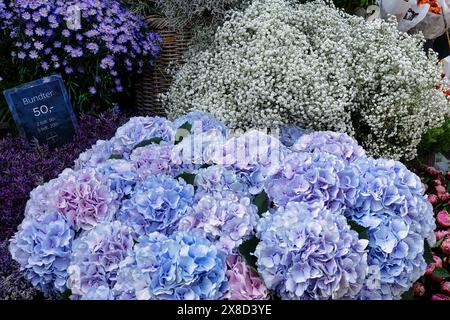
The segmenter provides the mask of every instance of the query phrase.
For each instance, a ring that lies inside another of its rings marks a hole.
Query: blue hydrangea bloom
[[[249,192],[254,195],[259,193],[263,190],[264,184],[271,176],[277,173],[280,169],[285,155],[288,151],[287,147],[283,146],[278,139],[274,137],[255,130],[252,130],[238,137],[231,138],[223,144],[216,144],[208,153],[209,163],[217,164],[236,171],[238,174],[246,179],[250,185]]]
[[[124,160],[120,160],[112,159],[105,162],[97,167],[97,171],[107,177],[107,182],[110,190],[115,193],[118,200],[121,201],[123,198],[131,195],[133,191],[135,185],[137,181],[137,175],[131,162]]]
[[[175,131],[172,123],[164,118],[158,117],[133,117],[124,125],[117,130],[115,135],[112,139],[114,153],[127,156],[131,153],[135,146],[142,142],[155,138],[160,138],[164,141],[173,142],[175,137]]]
[[[283,299],[289,300],[298,299],[306,300],[313,299],[350,299],[355,298],[363,286],[367,270],[367,254],[365,250],[368,240],[359,240],[356,232],[350,229],[346,219],[342,214],[329,211],[320,200],[311,204],[290,202],[285,208],[279,208],[274,214],[266,213],[260,221],[257,228],[257,235],[260,240],[255,252],[258,270],[268,288],[273,290]]]
[[[292,147],[300,138],[301,137],[309,132],[309,130],[301,128],[295,125],[289,124],[287,125],[283,125],[280,129],[280,142],[287,147]]]
[[[112,290],[107,286],[103,285],[99,286],[96,286],[89,288],[87,292],[81,299],[82,300],[99,300],[103,301],[108,300],[115,300],[115,297]]]
[[[348,163],[350,163],[361,157],[365,157],[365,150],[360,146],[356,140],[345,133],[341,133],[329,131],[318,131],[303,135],[293,146],[293,150],[307,152],[312,152],[317,151],[329,153]]]
[[[99,165],[105,162],[110,158],[113,153],[113,146],[112,142],[103,140],[99,140],[91,148],[80,154],[78,158],[75,162],[74,170],[78,170],[88,168],[95,168]]]
[[[225,168],[221,166],[214,165],[207,168],[201,169],[196,173],[194,185],[198,187],[198,191],[212,194],[218,192],[223,192],[224,190],[228,190],[233,192],[237,194],[247,196],[248,194],[249,186],[246,180],[241,177],[232,170]]]
[[[361,158],[354,162],[361,171],[361,182],[360,191],[355,205],[346,211],[346,216],[369,230],[369,249],[368,262],[371,268],[372,272],[361,295],[362,299],[399,299],[404,292],[424,273],[426,266],[423,254],[425,239],[432,245],[435,241],[433,230],[436,226],[433,218],[433,209],[424,196],[424,188],[419,178],[398,161],[368,158]]]
[[[74,232],[67,221],[63,217],[57,213],[45,213],[39,216],[26,218],[19,227],[18,231],[12,239],[9,249],[14,260],[18,261],[19,265],[25,276],[32,284],[47,295],[57,292],[64,292],[66,289],[67,271],[70,261],[70,257]]]
[[[230,191],[225,191],[221,193],[217,192],[213,194],[198,193],[196,196],[197,201],[192,207],[188,209],[188,214],[181,219],[179,225],[179,230],[186,231],[190,231],[194,229],[201,230],[203,235],[220,249],[230,254],[236,251],[239,246],[254,235],[254,230],[259,219],[257,207],[251,203],[251,199],[248,197],[239,196]]]
[[[226,275],[226,256],[224,252],[219,250],[206,239],[198,235],[180,232],[168,237],[158,234],[151,234],[147,237],[141,237],[135,246],[132,258],[123,263],[118,276],[118,281],[114,289],[118,297],[122,299],[157,300],[211,300],[218,299],[226,293],[228,286]]]
[[[185,215],[188,208],[193,203],[194,190],[193,186],[188,184],[181,178],[177,180],[169,176],[162,175],[158,176],[152,176],[137,185],[131,198],[123,201],[122,207],[119,213],[119,220],[131,226],[134,230],[137,236],[148,234],[156,231],[168,235],[177,229],[177,225],[180,219]]]
[[[93,287],[99,287],[112,288],[116,282],[116,278],[120,263],[131,254],[134,243],[132,235],[132,230],[118,221],[115,221],[110,223],[100,224],[93,229],[83,234],[74,241],[70,265],[67,271],[69,278],[67,282],[68,287],[72,292],[72,298],[76,298],[87,299],[94,294],[91,291]]]
[[[296,152],[286,156],[279,172],[266,182],[265,189],[268,195],[274,202],[278,206],[284,206],[293,201],[298,202],[306,202],[310,203],[318,201],[324,201],[327,207],[333,211],[337,211],[346,206],[350,206],[354,204],[358,193],[359,183],[359,172],[355,166],[347,166],[343,161],[332,155],[326,153],[316,152],[312,153]]]
[[[224,124],[218,120],[212,115],[204,112],[195,111],[187,114],[181,117],[180,117],[173,121],[175,128],[179,128],[186,123],[188,123],[192,126],[191,131],[193,133],[200,133],[215,130],[219,131],[225,138],[227,135],[227,130]]]

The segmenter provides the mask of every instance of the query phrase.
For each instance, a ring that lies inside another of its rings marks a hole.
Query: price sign
[[[22,135],[31,143],[36,140],[41,144],[47,144],[52,147],[60,146],[71,141],[74,135],[76,126],[76,118],[71,105],[66,88],[60,75],[55,75],[47,77],[4,91],[5,96],[10,109],[17,126]]]

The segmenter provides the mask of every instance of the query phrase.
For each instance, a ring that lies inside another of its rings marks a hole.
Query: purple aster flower
[[[22,51],[21,50],[18,54],[18,58],[20,59],[24,59],[26,57],[26,53]]]
[[[97,93],[97,91],[95,87],[89,87],[88,91],[93,95]]]
[[[91,43],[93,42],[89,43],[86,46],[87,49],[91,51],[91,52],[95,54],[96,53],[98,52],[99,48],[97,44],[95,43]]]
[[[70,37],[70,31],[68,29],[65,29],[62,31],[62,35],[67,38]]]
[[[38,58],[38,54],[36,50],[32,50],[31,52],[30,50],[29,57],[32,59],[36,59]]]
[[[38,50],[42,50],[44,47],[43,43],[39,41],[35,42],[34,43],[34,47]]]
[[[47,71],[48,69],[49,71],[50,65],[46,62],[45,61],[41,63],[41,65],[42,69]]]
[[[45,30],[41,28],[36,28],[35,30],[35,34],[39,36],[43,36],[45,34]]]

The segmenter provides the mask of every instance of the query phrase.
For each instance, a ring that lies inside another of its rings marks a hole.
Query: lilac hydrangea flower
[[[122,294],[121,298],[125,299],[180,300],[211,300],[218,299],[224,295],[228,288],[228,282],[225,274],[226,268],[226,256],[206,239],[200,236],[186,233],[176,233],[169,237],[163,237],[159,234],[151,234],[147,237],[141,237],[134,248],[133,258],[123,263],[118,276],[118,282],[115,287]]]
[[[234,171],[217,165],[213,165],[203,169],[199,169],[195,177],[194,185],[198,188],[198,192],[202,192],[212,194],[219,192],[219,193],[228,190],[240,195],[249,196],[249,191],[248,193],[249,185],[247,184],[247,180],[241,177]]]
[[[188,209],[188,213],[179,221],[179,230],[184,231],[189,231],[195,229],[200,230],[205,237],[213,243],[220,249],[228,253],[236,251],[239,246],[254,235],[254,229],[259,218],[258,214],[257,207],[251,203],[251,199],[247,197],[240,197],[231,192],[223,192],[212,195],[200,193],[196,195],[197,201],[192,207]]]
[[[188,207],[192,204],[194,192],[193,186],[188,184],[181,178],[177,180],[172,177],[163,175],[152,176],[136,185],[134,192],[130,199],[124,200],[118,217],[120,221],[133,227],[137,236],[148,234],[157,231],[168,235],[174,232],[180,219],[186,214]]]
[[[361,157],[365,157],[365,152],[355,139],[349,136],[345,133],[340,133],[328,131],[317,131],[319,132],[314,132],[304,135],[293,145],[293,149],[297,151],[310,152],[316,151],[329,153],[348,163],[350,163]]]
[[[110,191],[116,194],[115,198],[120,201],[125,197],[131,196],[137,181],[137,174],[134,169],[133,165],[129,161],[112,159],[98,166],[96,170],[100,173],[106,177],[108,186]]]
[[[275,291],[282,299],[301,299],[305,300],[314,299],[348,299],[355,298],[363,286],[367,270],[367,254],[365,250],[368,240],[359,240],[356,232],[350,229],[344,216],[328,210],[321,201],[317,201],[311,204],[290,202],[285,208],[279,208],[274,214],[266,213],[258,224],[257,235],[260,241],[254,253],[257,259],[257,267],[268,288]]]
[[[70,261],[70,257],[74,232],[70,225],[56,212],[42,214],[44,215],[26,218],[19,227],[18,231],[11,240],[11,243],[9,248],[12,256],[19,264],[26,278],[36,287],[47,295],[57,292],[62,292],[66,291],[67,270]]]
[[[158,144],[151,144],[147,146],[138,148],[133,151],[130,156],[130,161],[141,180],[145,180],[148,176],[163,174],[174,176],[178,173],[177,167],[172,161],[172,151],[174,144],[163,141]]]
[[[227,130],[224,124],[218,120],[212,115],[208,113],[195,111],[189,113],[184,116],[180,117],[173,121],[175,128],[179,128],[186,123],[192,125],[191,132],[196,133],[202,133],[207,132],[213,130],[218,130],[225,138],[227,135]]]
[[[67,283],[72,292],[72,299],[85,298],[93,298],[91,290],[95,287],[113,288],[116,282],[116,278],[120,263],[132,253],[132,249],[134,244],[131,229],[117,221],[109,223],[97,225],[95,228],[83,234],[73,242],[71,261],[67,271],[69,277]]]
[[[399,299],[425,271],[426,265],[423,255],[424,245],[424,240],[428,241],[431,246],[436,240],[433,231],[436,227],[433,217],[433,210],[431,204],[425,198],[423,185],[419,178],[398,161],[368,158],[361,158],[354,162],[361,170],[361,183],[359,195],[355,205],[347,209],[346,216],[369,230],[369,249],[368,262],[372,269],[374,274],[367,279],[366,285],[361,294],[362,299]]]
[[[169,142],[173,142],[175,133],[171,122],[163,118],[157,117],[135,117],[130,119],[128,123],[119,128],[112,140],[114,152],[118,154],[125,155],[130,154],[135,147],[140,143],[155,138],[160,138],[164,141]]]
[[[277,173],[280,169],[285,155],[288,151],[286,147],[282,145],[278,139],[255,130],[253,130],[238,137],[231,138],[223,144],[214,146],[208,153],[208,162],[220,165],[237,171],[239,174],[247,179],[250,185],[249,191],[253,194],[258,194],[263,190],[264,184],[270,177]]]
[[[222,299],[235,300],[265,300],[269,299],[269,293],[264,283],[255,270],[248,266],[244,259],[239,255],[230,255],[227,259],[227,269],[226,274],[229,285],[229,289]]]
[[[285,157],[281,170],[268,181],[265,186],[266,192],[276,205],[283,206],[293,201],[298,202],[306,202],[310,203],[318,201],[324,201],[327,207],[333,211],[337,211],[346,206],[350,206],[355,204],[359,188],[359,172],[356,166],[347,166],[343,161],[332,155],[326,153],[316,152],[312,153],[298,152],[294,152]]]
[[[112,218],[117,209],[117,204],[115,195],[108,187],[107,179],[93,169],[86,169],[78,171],[74,171],[66,169],[58,178],[53,190],[54,194],[52,197],[51,205],[73,226],[76,231],[83,230],[89,230],[96,226],[98,223],[108,221]]]
[[[113,153],[113,144],[109,141],[99,140],[91,148],[80,154],[78,158],[75,162],[74,169],[77,170],[88,168],[95,168],[99,165],[105,162],[110,158]]]

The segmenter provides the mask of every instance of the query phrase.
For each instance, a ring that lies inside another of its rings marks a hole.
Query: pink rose
[[[436,240],[438,241],[444,238],[449,235],[450,235],[450,231],[448,230],[438,230],[440,231],[435,231]]]
[[[227,269],[226,274],[229,281],[229,290],[222,299],[237,300],[266,300],[269,298],[267,289],[262,280],[254,270],[248,266],[243,258],[239,255],[233,255],[228,257],[227,262]]]
[[[434,180],[433,179],[433,183],[435,186],[439,186],[443,184],[442,183],[440,179],[439,178]]]
[[[436,219],[439,224],[444,227],[450,227],[450,214],[446,211],[445,210],[443,211],[438,212]]]
[[[450,300],[450,296],[449,296],[442,294],[434,294],[431,299],[432,300]]]
[[[432,176],[436,176],[439,175],[440,171],[437,169],[433,167],[427,167],[426,170],[427,173]]]
[[[445,194],[446,192],[446,190],[444,186],[440,185],[438,186],[436,186],[435,189],[438,194]]]
[[[437,204],[438,200],[437,196],[433,194],[429,194],[431,195],[428,195],[428,200],[433,206]]]
[[[449,295],[450,295],[450,281],[444,281],[442,282],[441,283],[441,291],[446,294]]]
[[[442,251],[445,255],[450,255],[450,238],[446,238],[442,243],[440,247]]]
[[[416,282],[413,287],[414,295],[418,297],[420,297],[424,295],[425,293],[425,287],[422,283],[418,282]]]

